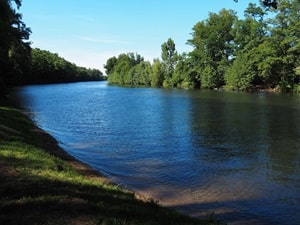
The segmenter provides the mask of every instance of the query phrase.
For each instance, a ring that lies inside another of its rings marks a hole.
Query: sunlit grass
[[[73,224],[129,224],[133,225],[142,224],[218,224],[212,220],[201,221],[179,214],[172,210],[163,208],[152,202],[145,202],[136,199],[134,194],[110,183],[105,179],[94,175],[90,177],[91,170],[71,158],[66,156],[51,137],[37,129],[29,119],[17,110],[9,108],[0,107],[0,224]]]

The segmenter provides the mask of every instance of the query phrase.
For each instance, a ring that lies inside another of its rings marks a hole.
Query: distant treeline
[[[0,0],[0,100],[6,93],[10,86],[35,83],[56,83],[80,81],[87,81],[102,80],[106,78],[101,71],[94,69],[88,69],[77,66],[60,57],[56,54],[38,49],[31,49],[29,39],[31,31],[22,20],[22,15],[17,11],[21,6],[21,0]]]
[[[300,92],[300,1],[283,0],[278,3],[277,9],[266,7],[262,1],[260,6],[250,3],[244,13],[244,19],[239,19],[234,11],[224,9],[217,13],[209,13],[208,19],[198,22],[192,29],[192,38],[186,42],[194,47],[191,52],[179,54],[176,50],[174,41],[170,38],[161,46],[161,59],[155,59],[151,64],[138,54],[130,53],[123,53],[116,57],[112,57],[107,60],[105,67],[109,83],[134,86],[139,85],[162,87],[200,88],[225,88],[235,90],[252,90],[256,88],[264,88],[289,92],[293,91]]]
[[[30,72],[26,74],[23,78],[23,83],[36,83],[40,84],[49,83],[63,83],[67,82],[88,81],[95,81],[104,80],[105,78],[102,73],[102,72],[96,69],[88,69],[83,67],[79,67],[61,57],[57,54],[52,53],[48,51],[35,48],[31,50],[31,59]]]

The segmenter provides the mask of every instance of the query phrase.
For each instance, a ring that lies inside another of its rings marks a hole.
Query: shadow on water
[[[298,211],[293,207],[288,208],[284,208],[260,207],[261,204],[264,203],[262,199],[252,199],[248,200],[242,199],[243,200],[221,202],[201,203],[190,204],[184,205],[177,205],[173,207],[178,210],[183,212],[188,213],[193,216],[201,218],[205,218],[207,212],[211,212],[218,219],[220,219],[231,225],[254,225],[252,224],[260,225],[283,224],[292,224],[294,225],[299,224],[299,216],[297,215]],[[254,206],[258,206],[250,210],[242,206]],[[288,214],[295,214],[293,216],[286,217],[281,215],[285,213]],[[272,214],[272,217],[265,215],[269,215]],[[205,211],[205,213],[202,212]]]

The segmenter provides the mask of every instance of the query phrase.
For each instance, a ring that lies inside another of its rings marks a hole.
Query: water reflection
[[[289,107],[289,103],[285,102],[281,104],[273,105],[272,101],[278,101],[278,96],[265,96],[267,103],[262,104],[257,102],[257,96],[248,94],[238,94],[238,96],[231,96],[230,99],[219,97],[220,93],[214,93],[214,100],[192,96],[192,122],[193,138],[192,142],[195,147],[195,157],[201,160],[210,161],[221,163],[237,156],[246,160],[257,160],[264,164],[267,164],[269,169],[282,170],[277,172],[285,173],[284,177],[290,174],[287,173],[295,173],[292,175],[297,175],[295,169],[299,169],[300,127],[296,124],[300,124],[299,109]],[[239,98],[243,95],[243,101]],[[286,101],[286,99],[281,100]]]
[[[223,210],[232,212],[232,209],[236,210],[246,218],[259,217],[265,213],[266,208],[262,207],[258,209],[257,205],[265,205],[272,204],[273,213],[288,213],[291,209],[297,216],[297,211],[294,207],[299,201],[299,194],[294,195],[299,191],[299,166],[300,158],[299,154],[300,144],[299,127],[295,124],[300,124],[299,109],[290,106],[286,98],[281,99],[277,96],[267,95],[259,96],[247,94],[231,94],[219,97],[220,93],[212,93],[208,99],[192,95],[193,103],[192,127],[193,133],[194,156],[210,170],[209,190],[197,190],[200,194],[198,203],[192,204],[196,208],[206,202],[207,193],[216,193],[215,197],[209,196],[208,200],[214,202],[211,207],[216,211]],[[274,221],[264,219],[254,224],[270,224],[270,222],[278,223],[279,218],[274,214]],[[299,217],[294,215],[295,220],[281,223],[295,224]],[[253,213],[243,212],[244,208],[253,208]],[[226,216],[227,220],[234,222],[232,213]],[[277,203],[271,203],[269,198],[276,199]]]

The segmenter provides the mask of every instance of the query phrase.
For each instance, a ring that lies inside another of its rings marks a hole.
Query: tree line
[[[48,51],[37,49],[32,49],[30,45],[31,43],[29,40],[31,31],[22,20],[22,16],[18,11],[21,6],[21,0],[0,0],[0,98],[4,97],[10,86],[33,83],[55,83],[81,81],[97,80],[101,80],[105,79],[101,71],[94,69],[88,69],[76,66],[75,64],[71,63],[55,54]]]
[[[191,52],[179,54],[176,50],[174,41],[170,37],[161,47],[161,59],[155,59],[151,63],[138,54],[130,53],[125,53],[109,58],[104,66],[109,83],[124,85],[142,85],[160,87],[203,88],[213,89],[222,87],[233,90],[252,90],[256,88],[265,88],[287,92],[296,91],[300,93],[300,1],[283,0],[274,7],[266,6],[265,1],[261,1],[260,7],[250,2],[244,13],[244,19],[239,19],[234,11],[223,9],[218,13],[209,13],[208,19],[196,23],[192,29],[192,37],[186,42],[194,48]]]
[[[61,83],[83,81],[95,81],[104,80],[105,78],[100,70],[94,69],[88,69],[84,67],[80,67],[75,64],[68,61],[58,55],[58,54],[36,48],[31,50],[31,64],[30,73],[25,74],[22,82],[28,84],[34,84],[57,83]]]

